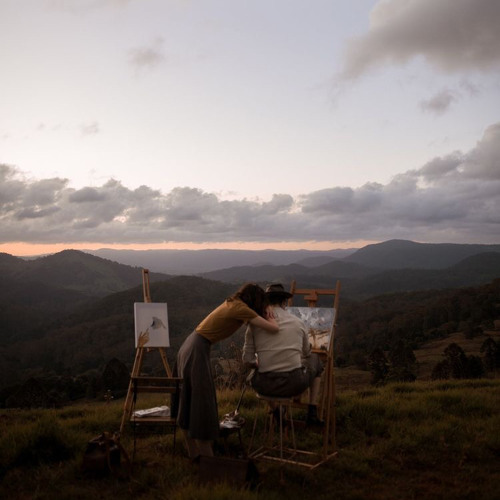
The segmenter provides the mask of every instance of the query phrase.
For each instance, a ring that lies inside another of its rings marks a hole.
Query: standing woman
[[[271,312],[264,290],[256,284],[247,283],[208,315],[184,341],[177,355],[177,375],[183,379],[177,419],[180,428],[184,430],[189,455],[192,459],[199,455],[213,456],[212,443],[219,435],[219,421],[215,386],[212,375],[210,359],[211,345],[232,335],[244,324],[250,324],[272,333],[278,332],[279,327]]]

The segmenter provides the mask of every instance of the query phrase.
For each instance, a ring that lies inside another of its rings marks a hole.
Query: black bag
[[[118,473],[120,470],[122,455],[127,465],[127,471],[129,474],[130,461],[126,452],[119,441],[119,433],[112,434],[105,432],[89,441],[83,456],[82,465],[82,472],[89,473],[95,475],[105,475],[111,473]]]

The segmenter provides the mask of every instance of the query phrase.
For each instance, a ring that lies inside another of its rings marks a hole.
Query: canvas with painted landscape
[[[288,310],[292,313],[297,316],[305,323],[308,328],[308,334],[313,350],[321,350],[328,351],[332,334],[332,328],[335,318],[335,308],[305,307],[289,307]]]
[[[169,347],[169,337],[168,322],[167,303],[134,303],[135,333],[135,347]]]

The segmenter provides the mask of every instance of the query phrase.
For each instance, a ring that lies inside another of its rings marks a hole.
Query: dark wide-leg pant
[[[202,440],[216,440],[219,436],[219,421],[215,386],[212,375],[210,361],[211,342],[199,334],[193,331],[185,340],[178,352],[176,366],[177,375],[183,379],[179,403],[177,419],[180,428],[186,430],[190,438]]]

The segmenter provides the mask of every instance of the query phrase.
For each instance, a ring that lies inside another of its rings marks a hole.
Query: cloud
[[[83,136],[95,135],[99,133],[100,131],[99,123],[95,121],[94,122],[86,123],[80,125],[79,127],[80,131]]]
[[[279,213],[287,212],[293,207],[294,201],[292,196],[285,194],[274,194],[270,202],[266,202],[262,204],[262,209],[266,214],[271,215],[275,215]]]
[[[101,190],[91,187],[86,187],[72,193],[68,197],[68,201],[78,203],[85,203],[101,201],[105,200],[105,194]]]
[[[451,73],[475,71],[485,72],[500,69],[500,31],[497,26],[500,15],[500,2],[493,0],[380,0],[371,11],[369,30],[365,34],[350,40],[346,48],[344,66],[341,73],[341,79],[354,79],[372,69],[387,64],[404,64],[417,57],[423,57],[427,63],[445,73]]]
[[[134,0],[46,0],[47,6],[52,9],[66,11],[74,13],[86,12],[95,9],[107,7],[123,7]]]
[[[419,170],[419,174],[426,182],[431,183],[435,181],[433,180],[441,181],[447,177],[447,176],[455,174],[464,161],[464,155],[458,151],[448,155],[445,157],[438,157],[433,159],[426,164]]]
[[[464,175],[473,179],[495,181],[500,181],[500,122],[489,127],[485,132],[478,146],[467,155],[464,167]]]
[[[428,100],[421,101],[420,105],[422,110],[430,112],[437,115],[441,115],[445,113],[449,109],[453,102],[457,101],[457,96],[453,92],[448,89],[444,89],[439,92],[432,97]]]
[[[12,165],[0,165],[0,242],[63,243],[94,242],[104,244],[121,243],[206,242],[257,242],[308,241],[335,242],[363,240],[379,241],[396,238],[430,242],[483,243],[500,243],[500,122],[487,128],[475,147],[466,152],[454,151],[445,156],[433,158],[419,168],[399,174],[386,184],[368,183],[358,188],[333,186],[293,198],[290,194],[276,193],[269,202],[244,199],[228,200],[194,187],[177,187],[166,193],[144,185],[134,189],[126,188],[119,180],[113,179],[98,187],[71,188],[67,179],[29,179]]]
[[[163,39],[158,38],[149,46],[137,47],[129,50],[128,58],[131,65],[137,70],[150,69],[154,68],[164,62],[165,58],[163,51]]]
[[[481,88],[476,84],[466,79],[462,79],[460,83],[460,85],[461,89],[465,91],[469,96],[476,96],[480,94],[481,92]]]

